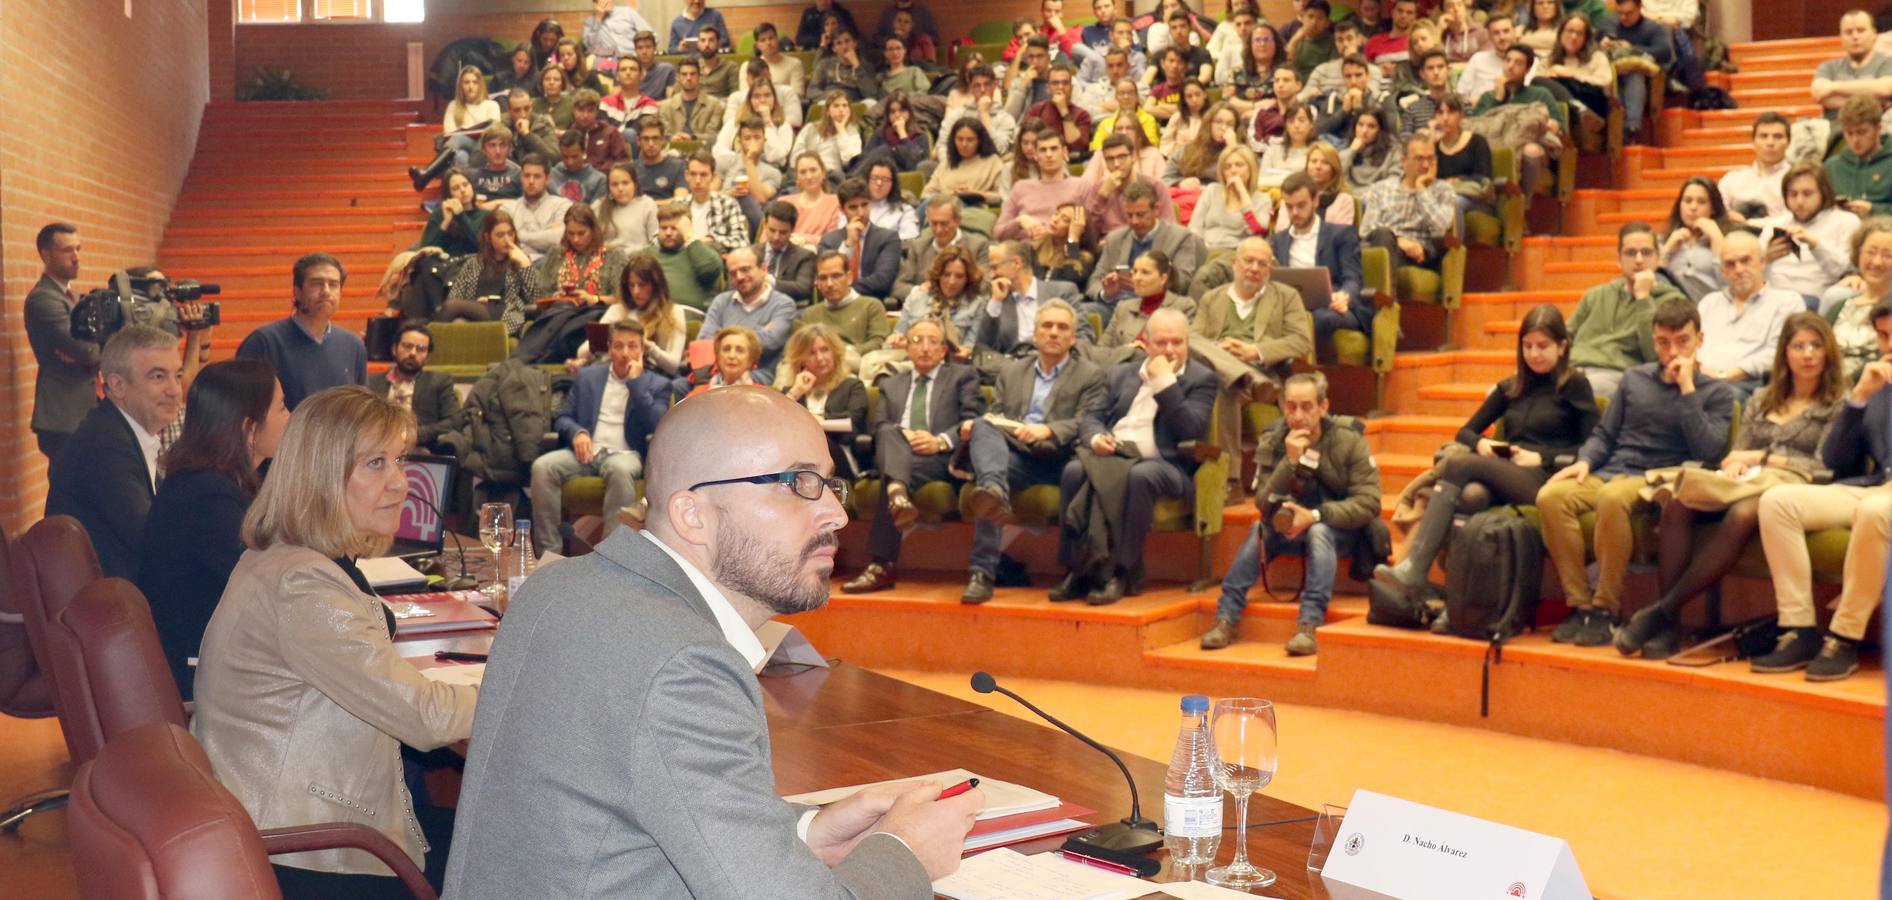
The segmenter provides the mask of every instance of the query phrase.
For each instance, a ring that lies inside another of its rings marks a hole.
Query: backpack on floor
[[[1533,625],[1540,597],[1544,550],[1540,532],[1513,507],[1501,507],[1474,514],[1453,537],[1447,566],[1446,607],[1450,633],[1463,637],[1500,642]]]
[[[1369,604],[1366,620],[1370,624],[1411,629],[1425,629],[1437,615],[1435,608],[1426,603],[1427,597],[1438,590],[1436,585],[1428,584],[1413,587],[1391,586],[1377,580],[1368,580]]]

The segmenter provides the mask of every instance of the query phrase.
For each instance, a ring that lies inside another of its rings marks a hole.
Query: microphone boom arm
[[[992,690],[1012,699],[1060,729],[1106,755],[1120,770],[1129,786],[1132,796],[1132,809],[1129,817],[1122,821],[1129,825],[1143,825],[1151,823],[1141,817],[1139,793],[1134,779],[1119,756],[1105,746],[1080,732],[1011,691],[995,684]]]

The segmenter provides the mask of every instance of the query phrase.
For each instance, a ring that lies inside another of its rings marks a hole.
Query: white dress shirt
[[[703,572],[649,531],[645,530],[642,534],[672,559],[680,568],[708,606],[725,639],[750,665],[753,671],[759,671],[767,661],[766,651],[753,630]]]
[[[1757,202],[1764,204],[1769,216],[1780,216],[1787,213],[1780,180],[1791,166],[1791,161],[1784,158],[1774,166],[1763,168],[1757,161],[1725,173],[1719,181],[1718,186],[1727,207],[1732,210],[1742,203]]]
[[[134,418],[121,407],[118,411],[124,416],[139,444],[144,457],[150,482],[155,492],[158,480],[158,459],[161,443],[159,436],[148,431]]]
[[[599,451],[622,452],[631,451],[625,436],[625,425],[629,396],[627,380],[619,378],[614,371],[608,371],[606,377],[595,429],[592,435],[594,448]]]
[[[1310,268],[1316,266],[1320,219],[1317,217],[1309,223],[1305,231],[1289,227],[1290,247],[1286,262],[1288,266],[1298,268]]]
[[[1149,373],[1149,363],[1147,359],[1138,372],[1143,383],[1126,414],[1113,425],[1111,433],[1118,443],[1133,443],[1143,458],[1155,459],[1159,456],[1154,430],[1154,420],[1159,411],[1155,395],[1175,384],[1187,363],[1168,376],[1153,380]]]
[[[1027,340],[1034,333],[1036,318],[1041,302],[1039,297],[1041,280],[1034,278],[1030,287],[1023,291],[1014,290],[1011,296],[1014,300],[1017,334],[1020,341]],[[1003,302],[999,300],[987,300],[987,314],[995,318],[1003,314]]]

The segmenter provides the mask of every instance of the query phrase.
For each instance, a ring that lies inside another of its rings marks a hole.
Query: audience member
[[[1884,389],[1892,379],[1892,308],[1881,302],[1871,314],[1881,357],[1865,366],[1820,448],[1820,464],[1838,479],[1830,485],[1780,485],[1762,495],[1759,514],[1761,538],[1773,580],[1783,634],[1773,653],[1753,659],[1752,670],[1768,674],[1806,668],[1808,681],[1827,681],[1847,678],[1858,668],[1858,646],[1884,591],[1888,544],[1892,544],[1892,493],[1885,490],[1892,452],[1892,392]],[[1818,628],[1806,536],[1828,528],[1851,528],[1838,604],[1823,638]]]
[[[1159,142],[1159,150],[1167,157],[1173,157],[1202,134],[1209,110],[1208,89],[1204,83],[1192,80],[1184,85],[1176,112],[1163,127]]]
[[[498,104],[488,98],[486,78],[477,66],[464,66],[456,79],[457,90],[454,99],[448,103],[443,118],[442,133],[436,142],[440,154],[425,167],[410,167],[409,173],[417,191],[423,191],[431,181],[454,167],[464,168],[470,165],[484,129],[500,122],[501,116]]]
[[[928,163],[931,152],[931,137],[915,119],[910,97],[905,92],[896,92],[888,95],[879,106],[883,124],[869,135],[863,152],[866,158],[885,163],[892,172],[918,172]]]
[[[1834,331],[1846,383],[1850,384],[1857,380],[1864,366],[1880,357],[1872,314],[1875,309],[1892,298],[1892,218],[1875,217],[1866,222],[1855,235],[1852,242],[1852,255],[1858,278],[1844,281],[1828,294],[1829,303],[1824,312]]]
[[[1700,318],[1686,297],[1676,296],[1662,302],[1651,318],[1657,360],[1627,369],[1597,428],[1579,450],[1576,461],[1554,473],[1536,497],[1546,545],[1572,612],[1553,632],[1553,641],[1596,647],[1611,642],[1634,540],[1629,517],[1649,511],[1650,504],[1639,496],[1648,483],[1644,473],[1694,460],[1716,466],[1727,450],[1735,391],[1699,369],[1696,356],[1701,336]],[[1593,549],[1599,572],[1594,591],[1585,568],[1588,558],[1579,519],[1584,513],[1595,513]]]
[[[519,243],[535,265],[560,243],[566,214],[573,205],[572,201],[548,191],[550,165],[547,158],[529,153],[520,165],[522,195],[504,207],[514,221]]]
[[[1709,294],[1728,287],[1721,270],[1721,248],[1724,237],[1735,225],[1714,182],[1705,176],[1693,176],[1684,182],[1670,213],[1667,234],[1663,241],[1661,254],[1664,267],[1670,278],[1690,299],[1699,302]]]
[[[1517,41],[1518,45],[1528,47],[1537,58],[1546,55],[1556,44],[1560,33],[1559,28],[1565,11],[1560,0],[1528,0],[1528,10],[1519,21],[1518,29],[1520,33]],[[1599,17],[1604,13],[1599,7],[1593,12]]]
[[[1090,4],[1095,22],[1078,27],[1078,40],[1073,44],[1071,56],[1081,63],[1087,63],[1090,59],[1103,55],[1113,44],[1112,38],[1118,21],[1122,21],[1134,33],[1134,24],[1129,18],[1120,16],[1116,0],[1093,0]]]
[[[558,41],[565,36],[562,26],[556,19],[548,17],[540,21],[533,30],[527,43],[532,52],[532,62],[535,72],[556,61],[557,56],[556,49]]]
[[[1397,92],[1388,107],[1395,118],[1381,123],[1383,126],[1397,123],[1399,138],[1403,140],[1411,137],[1423,129],[1431,132],[1436,144],[1440,139],[1439,128],[1433,123],[1437,113],[1450,100],[1458,97],[1451,89],[1451,67],[1444,51],[1434,48],[1416,55],[1416,65],[1420,78],[1419,90]]]
[[[1701,497],[1665,499],[1659,531],[1659,601],[1636,612],[1616,635],[1614,644],[1622,654],[1660,660],[1674,654],[1680,646],[1679,615],[1688,601],[1719,582],[1733,568],[1758,532],[1763,489],[1780,484],[1808,484],[1819,465],[1818,455],[1841,410],[1846,390],[1841,377],[1838,349],[1830,327],[1816,314],[1803,310],[1793,313],[1776,344],[1769,384],[1747,402],[1734,443],[1718,471],[1731,482],[1749,482],[1749,493],[1731,502],[1703,507]],[[1714,522],[1713,538],[1699,545],[1695,539],[1697,525]]]
[[[533,64],[533,53],[530,45],[522,44],[515,47],[507,57],[508,64],[493,74],[490,94],[495,97],[504,96],[509,97],[515,92],[529,94],[536,90],[537,69]]]
[[[699,46],[696,58],[699,65],[699,78],[703,92],[719,100],[728,101],[736,91],[741,77],[741,64],[725,60],[721,56],[724,32],[721,26],[704,26],[697,35]]]
[[[1298,26],[1288,40],[1287,55],[1301,80],[1305,81],[1317,66],[1337,57],[1336,40],[1330,19],[1331,9],[1327,0],[1307,0],[1301,6],[1297,19]]]
[[[804,153],[795,158],[796,191],[780,198],[798,208],[798,219],[792,239],[803,246],[814,247],[833,229],[841,226],[844,220],[838,197],[829,190],[829,173],[818,154]]]
[[[1124,227],[1111,231],[1103,242],[1098,263],[1086,288],[1086,294],[1092,301],[1110,304],[1126,298],[1129,292],[1122,270],[1136,258],[1152,249],[1162,251],[1171,259],[1170,291],[1186,293],[1190,281],[1206,254],[1202,238],[1174,223],[1158,221],[1156,213],[1156,191],[1144,182],[1134,182],[1123,189]]]
[[[635,56],[627,56],[617,62],[617,93],[607,94],[601,102],[603,108],[599,111],[618,134],[619,141],[624,139],[623,127],[634,123],[645,116],[659,114],[662,98],[649,96],[644,93],[644,64],[639,62]],[[573,125],[578,124],[578,103],[572,102]],[[631,151],[627,148],[624,155],[629,156]]]
[[[182,365],[175,336],[151,325],[128,325],[107,341],[100,355],[105,395],[84,418],[52,460],[47,475],[46,514],[72,516],[84,526],[105,576],[130,579],[137,573],[139,544],[157,486],[162,478],[159,434],[177,419],[183,398]]]
[[[193,698],[194,665],[203,633],[244,548],[240,532],[242,520],[261,481],[259,466],[274,455],[290,415],[268,364],[257,360],[224,360],[204,367],[191,383],[188,399],[190,411],[181,436],[160,459],[165,476],[147,513],[138,545],[136,585],[148,600],[160,643],[183,700]]]
[[[704,0],[686,0],[684,8],[671,22],[667,44],[667,52],[674,55],[694,51],[715,52],[707,49],[701,39],[704,30],[712,30],[719,37],[728,33],[722,14],[718,9],[707,9]]]
[[[1580,104],[1579,109],[1594,117],[1605,118],[1609,115],[1612,97],[1617,85],[1617,75],[1608,53],[1596,41],[1591,22],[1580,13],[1565,15],[1558,26],[1556,42],[1534,64],[1530,82],[1547,86],[1551,83],[1558,85]]]
[[[716,168],[714,155],[706,148],[699,148],[687,159],[685,175],[693,232],[722,254],[750,245],[751,239],[747,220],[737,200],[714,191]]]
[[[605,196],[608,182],[603,172],[592,166],[586,154],[586,136],[575,127],[560,137],[561,162],[553,166],[549,174],[550,191],[574,205],[589,205]]]
[[[1076,74],[1074,91],[1078,103],[1096,118],[1117,111],[1116,86],[1124,80],[1140,84],[1147,70],[1146,55],[1137,47],[1137,34],[1128,19],[1118,19],[1121,25],[1113,24],[1110,29],[1109,46],[1082,61]]]
[[[749,328],[756,335],[760,348],[756,366],[764,373],[772,373],[793,326],[797,311],[794,301],[776,289],[768,276],[760,267],[758,258],[752,248],[745,246],[728,253],[726,259],[731,289],[717,296],[706,310],[701,332],[712,334],[730,325]]]
[[[961,119],[950,128],[948,140],[941,142],[946,161],[934,170],[922,191],[922,197],[932,201],[940,195],[952,195],[966,205],[999,206],[1003,200],[1003,189],[1007,182],[1006,164],[983,125],[976,119]]]
[[[1757,220],[1786,213],[1786,208],[1781,181],[1791,165],[1785,156],[1790,140],[1790,124],[1778,111],[1763,111],[1756,119],[1751,131],[1755,157],[1753,162],[1723,174],[1719,182],[1719,191],[1735,221]]]
[[[1568,125],[1564,107],[1547,88],[1529,83],[1529,75],[1536,57],[1528,47],[1514,45],[1504,52],[1504,65],[1500,79],[1493,89],[1479,97],[1472,113],[1478,116],[1507,105],[1536,104],[1548,114],[1544,132],[1535,140],[1527,142],[1518,147],[1521,187],[1526,195],[1532,194],[1549,161],[1558,157],[1562,151],[1561,137]]]
[[[1140,184],[1154,200],[1154,215],[1157,220],[1174,224],[1177,217],[1168,186],[1142,175],[1133,152],[1133,139],[1123,134],[1113,134],[1104,141],[1099,157],[1102,166],[1093,165],[1096,174],[1083,180],[1092,187],[1085,201],[1085,209],[1098,232],[1107,235],[1126,226],[1129,220],[1126,210],[1131,186]]]
[[[857,163],[857,171],[862,172],[869,201],[868,220],[875,226],[894,233],[903,242],[918,236],[919,228],[917,208],[905,198],[899,186],[899,173],[892,159],[884,155],[877,155]]]
[[[857,34],[859,30],[851,13],[834,0],[814,0],[801,14],[794,41],[796,47],[803,50],[824,50],[828,48],[831,35],[838,25]]]
[[[1116,302],[1102,333],[1086,351],[1092,361],[1106,368],[1130,357],[1136,352],[1149,318],[1159,309],[1172,309],[1193,320],[1198,306],[1194,298],[1171,290],[1172,262],[1162,250],[1152,249],[1135,257],[1125,278],[1131,297]]]
[[[962,362],[972,361],[974,342],[985,307],[984,275],[974,254],[966,246],[949,246],[935,255],[924,280],[909,293],[882,350],[863,356],[860,372],[863,383],[874,384],[885,374],[905,370],[910,367],[905,348],[906,331],[922,318],[935,318],[943,325],[948,358]]]
[[[1401,178],[1403,165],[1402,145],[1418,140],[1431,144],[1431,137],[1421,134],[1401,140],[1395,132],[1389,114],[1379,109],[1370,108],[1359,111],[1355,116],[1350,142],[1339,151],[1351,185],[1364,191],[1376,183]]]
[[[1272,97],[1274,70],[1287,66],[1282,46],[1283,40],[1274,26],[1264,22],[1251,22],[1248,32],[1239,47],[1219,60],[1215,81],[1227,86],[1224,97],[1245,119],[1251,118],[1259,103]],[[1245,3],[1241,8],[1250,20],[1252,16]],[[1244,18],[1239,16],[1235,20],[1239,29]]]
[[[1465,130],[1466,103],[1455,94],[1448,94],[1440,100],[1432,114],[1430,129],[1434,142],[1437,177],[1453,187],[1458,211],[1458,226],[1462,232],[1464,215],[1474,210],[1493,212],[1496,188],[1490,146],[1485,136]]]
[[[780,191],[785,177],[783,170],[765,160],[768,127],[759,118],[748,117],[738,126],[737,153],[719,151],[714,154],[718,167],[718,174],[727,188],[726,194],[738,201],[747,220],[757,224],[762,216],[763,209]]]
[[[582,34],[584,43],[589,51],[604,59],[628,55],[634,52],[637,35],[653,32],[652,26],[633,7],[615,7],[613,0],[592,0],[593,14],[584,18]]]
[[[668,139],[665,126],[659,118],[643,117],[636,126],[638,152],[633,162],[637,185],[659,203],[672,199],[685,189],[685,165],[682,159],[668,152]]]
[[[469,172],[474,182],[476,197],[483,208],[493,208],[522,195],[521,167],[510,159],[514,145],[512,129],[503,124],[497,124],[487,129],[481,136],[481,150],[485,165]]]
[[[627,321],[636,321],[643,328],[642,355],[645,367],[667,376],[682,376],[688,373],[686,349],[688,339],[687,318],[682,306],[675,303],[670,296],[668,280],[661,266],[651,254],[642,253],[630,256],[621,276],[616,301],[608,307],[600,320],[600,324],[611,325]],[[581,348],[577,361],[580,365],[590,362],[590,347],[588,343]]]
[[[1795,163],[1781,180],[1787,213],[1751,224],[1760,226],[1766,261],[1766,280],[1772,286],[1793,290],[1815,301],[1849,270],[1846,248],[1861,224],[1858,215],[1838,205],[1836,192],[1825,168],[1816,162]]]
[[[467,170],[455,169],[447,174],[445,182],[445,197],[437,208],[430,213],[419,240],[415,245],[417,249],[435,248],[450,256],[461,256],[476,251],[479,232],[488,213],[476,203],[475,187]]]
[[[670,289],[672,298],[677,304],[701,311],[707,310],[711,300],[722,288],[725,270],[721,255],[711,246],[703,241],[691,239],[689,229],[690,212],[685,204],[672,202],[660,205],[658,211],[659,227],[656,256]]]
[[[992,296],[985,304],[985,314],[979,318],[977,334],[970,343],[988,348],[1002,356],[1018,358],[1037,353],[1028,336],[1038,321],[1038,310],[1051,300],[1061,300],[1076,307],[1079,299],[1077,288],[1059,281],[1046,281],[1033,275],[1031,264],[1031,248],[1022,241],[997,241],[985,251],[991,260]],[[1089,322],[1081,317],[1076,325],[1080,342],[1088,343],[1096,339]]]
[[[820,115],[801,129],[790,153],[797,158],[805,153],[813,153],[819,156],[826,170],[833,173],[844,173],[860,154],[863,146],[862,134],[852,119],[852,109],[848,97],[840,91],[834,90],[826,93],[820,104]]]
[[[782,39],[773,23],[763,22],[754,31],[755,58],[768,65],[770,81],[778,87],[787,89],[798,98],[806,94],[806,72],[802,60],[784,53],[782,49]],[[749,68],[745,66],[741,76],[740,88],[745,91],[750,87]]]
[[[532,95],[516,93],[509,96],[505,123],[511,132],[509,151],[515,163],[522,163],[525,156],[536,153],[550,159],[559,156],[558,145],[561,128],[550,115],[534,110]]]
[[[776,200],[766,207],[759,238],[754,248],[764,270],[770,278],[776,290],[790,297],[798,306],[807,307],[813,298],[816,255],[813,251],[791,240],[800,214],[792,203]]]
[[[387,370],[370,376],[366,385],[376,396],[384,397],[412,414],[416,423],[415,446],[424,450],[454,452],[450,442],[444,440],[453,429],[461,403],[450,374],[424,368],[433,348],[434,337],[424,324],[412,322],[403,325],[398,332],[393,350],[393,365]]]
[[[1452,64],[1466,64],[1479,53],[1490,49],[1493,44],[1488,32],[1489,18],[1484,25],[1476,23],[1469,0],[1444,0],[1437,21],[1440,33],[1441,45]]]
[[[740,131],[743,125],[753,122],[761,126],[763,139],[759,160],[780,169],[789,166],[794,141],[793,126],[798,123],[785,110],[793,106],[780,101],[783,90],[772,84],[758,83],[742,94],[731,98],[713,146],[718,152],[746,157],[753,151],[740,142]]]
[[[34,241],[43,266],[41,277],[27,295],[24,305],[25,331],[39,370],[34,383],[34,411],[30,422],[40,450],[49,460],[58,456],[61,447],[96,405],[94,372],[98,369],[101,347],[96,343],[71,336],[71,313],[78,297],[71,284],[78,276],[82,245],[75,225],[56,222],[40,228]]]
[[[1063,0],[1040,0],[1040,10],[1042,22],[1040,31],[1050,46],[1055,47],[1061,55],[1070,56],[1081,35],[1081,29],[1073,25],[1067,25],[1062,18]]]
[[[889,296],[897,304],[907,299],[908,294],[927,280],[935,259],[949,247],[958,246],[966,248],[976,260],[986,256],[988,239],[962,228],[962,206],[956,196],[948,195],[936,199],[927,206],[928,231],[905,242],[902,249],[900,270]]]
[[[816,285],[821,301],[801,311],[794,322],[797,329],[821,324],[833,331],[844,345],[843,367],[848,371],[858,371],[863,356],[881,348],[891,329],[891,322],[886,309],[879,299],[861,295],[850,271],[849,255],[836,249],[823,249],[817,260]]]
[[[1653,313],[1673,299],[1686,299],[1680,290],[1657,277],[1656,270],[1660,258],[1653,229],[1643,222],[1629,222],[1618,228],[1617,249],[1622,276],[1585,291],[1569,321],[1571,344],[1568,362],[1590,383],[1595,397],[1607,400],[1615,396],[1626,370],[1651,362],[1668,363],[1658,355],[1651,326]]]
[[[518,245],[511,214],[500,208],[485,217],[480,233],[478,252],[462,263],[449,283],[446,298],[440,309],[429,314],[423,309],[389,310],[410,321],[502,321],[509,336],[517,337],[523,329],[527,316],[539,294],[527,255]]]
[[[1289,173],[1305,169],[1314,152],[1320,147],[1332,145],[1315,139],[1316,126],[1313,110],[1301,103],[1292,103],[1282,111],[1283,122],[1281,139],[1268,143],[1260,164],[1263,171],[1262,184],[1268,187],[1277,187]],[[1336,155],[1334,171],[1337,187],[1346,180]]]
[[[1108,605],[1142,590],[1144,541],[1152,525],[1156,500],[1164,496],[1192,498],[1197,458],[1182,444],[1206,438],[1216,391],[1216,378],[1206,365],[1189,365],[1187,317],[1173,310],[1158,310],[1148,324],[1144,344],[1148,358],[1120,363],[1108,371],[1105,402],[1087,413],[1079,427],[1077,456],[1061,472],[1060,489],[1065,506],[1060,530],[1059,561],[1068,573],[1048,595],[1053,602],[1085,599],[1092,605]]]
[[[1242,408],[1249,403],[1274,403],[1292,364],[1313,349],[1316,325],[1295,289],[1272,280],[1276,259],[1289,260],[1290,245],[1307,243],[1307,239],[1281,231],[1270,248],[1267,237],[1246,237],[1235,247],[1234,282],[1204,294],[1189,332],[1189,352],[1215,372],[1221,414],[1217,446],[1240,447]],[[1351,230],[1322,224],[1317,239],[1320,248],[1311,258],[1342,278],[1335,291],[1359,293],[1360,247]],[[1309,207],[1300,214],[1312,224],[1312,201],[1306,185],[1296,181],[1287,201]]]
[[[879,387],[880,408],[875,427],[876,468],[881,472],[882,492],[870,527],[867,550],[872,560],[862,573],[842,586],[844,593],[866,593],[889,589],[897,585],[895,568],[901,552],[902,533],[913,525],[919,514],[911,495],[929,482],[946,482],[956,494],[962,480],[951,472],[950,464],[965,423],[980,415],[981,399],[978,375],[972,367],[947,359],[945,329],[940,319],[926,318],[915,322],[907,331],[905,345],[911,369],[887,377]]]
[[[1411,264],[1431,267],[1437,264],[1445,252],[1445,240],[1451,233],[1456,214],[1456,195],[1449,184],[1437,180],[1435,151],[1429,137],[1419,136],[1407,141],[1400,179],[1377,182],[1360,196],[1364,211],[1360,228],[1365,246],[1386,247],[1396,265]]]
[[[441,883],[453,828],[453,811],[414,801],[405,783],[400,747],[430,750],[470,737],[478,688],[427,679],[395,649],[393,619],[353,560],[385,553],[400,523],[409,483],[400,460],[412,444],[412,415],[362,387],[341,387],[316,393],[288,422],[270,470],[242,523],[245,546],[202,637],[190,728],[221,781],[262,829],[342,821],[375,830],[397,847],[437,885]],[[380,861],[360,850],[330,849],[276,857],[274,868],[284,896],[386,896],[402,889]],[[348,785],[344,804],[328,786]]]
[[[738,386],[768,386],[772,380],[757,367],[763,346],[752,329],[741,326],[726,326],[715,331],[711,343],[714,355],[714,363],[694,369],[690,374],[688,396],[692,397],[725,387]]]
[[[837,477],[851,479],[859,477],[863,470],[855,456],[853,443],[857,435],[865,434],[869,413],[868,393],[860,379],[853,377],[843,361],[846,351],[841,338],[832,327],[822,324],[809,324],[798,328],[790,338],[775,387],[808,410],[820,425],[826,437]]]
[[[669,95],[678,75],[677,67],[671,63],[656,59],[656,37],[653,31],[640,31],[634,39],[635,54],[643,73],[639,91],[643,96],[661,100]]]
[[[1505,81],[1506,55],[1517,39],[1517,22],[1510,14],[1494,13],[1486,19],[1485,27],[1490,46],[1472,54],[1458,76],[1457,91],[1466,102],[1476,104],[1485,94],[1493,92]]]
[[[283,387],[285,404],[293,411],[303,398],[328,387],[366,383],[366,349],[361,337],[332,325],[346,276],[340,261],[328,253],[318,252],[302,255],[293,266],[293,315],[258,327],[241,341],[235,356],[269,361]]]
[[[1030,241],[1032,271],[1038,277],[1074,285],[1087,284],[1098,255],[1098,242],[1095,234],[1091,229],[1084,209],[1076,204],[1065,204],[1058,208],[1044,234]]]
[[[1760,241],[1750,232],[1743,230],[1727,235],[1718,253],[1725,287],[1702,298],[1698,306],[1703,332],[1696,361],[1701,371],[1731,386],[1740,400],[1746,400],[1769,376],[1782,328],[1793,313],[1806,310],[1803,298],[1794,292],[1767,285],[1763,279]]]
[[[655,243],[658,227],[655,201],[640,192],[635,166],[624,161],[611,166],[608,174],[606,195],[594,202],[593,207],[601,224],[606,247],[631,252],[641,250]]]
[[[575,93],[582,90],[590,90],[601,95],[604,93],[602,80],[588,63],[584,55],[580,53],[577,40],[567,36],[559,41],[557,47],[557,64],[564,74],[567,91]]]
[[[1842,14],[1839,27],[1843,56],[1819,64],[1811,85],[1811,100],[1822,105],[1829,120],[1833,119],[1847,99],[1857,95],[1877,99],[1892,95],[1892,59],[1875,52],[1874,46],[1878,36],[1872,14],[1864,10],[1855,9]]]
[[[910,39],[896,34],[890,34],[876,40],[881,46],[883,63],[878,89],[878,96],[889,96],[897,92],[926,96],[931,87],[932,81],[924,69],[908,63]]]
[[[595,214],[589,206],[573,203],[565,212],[560,246],[535,264],[533,272],[534,283],[545,296],[538,298],[539,311],[521,336],[511,356],[531,364],[562,363],[572,358],[585,341],[585,326],[603,315],[605,304],[615,297],[629,254],[606,246]]]
[[[1046,223],[1060,206],[1068,202],[1084,202],[1090,191],[1089,183],[1070,175],[1066,166],[1065,145],[1061,136],[1054,134],[1041,134],[1035,143],[1034,156],[1037,167],[1036,177],[1015,183],[1007,194],[998,220],[993,230],[993,237],[1002,240],[1013,240],[1023,237],[1036,237],[1048,227]],[[1154,192],[1144,188],[1154,204]]]
[[[1844,136],[1841,146],[1825,160],[1825,168],[1841,206],[1859,217],[1892,212],[1892,142],[1881,130],[1882,101],[1874,97],[1848,98],[1839,110],[1837,122]]]
[[[573,111],[574,93],[578,88],[569,84],[564,70],[555,63],[544,66],[539,75],[539,91],[532,103],[533,118],[544,116],[550,119],[559,134],[571,127],[574,121]]]
[[[822,237],[818,246],[822,251],[839,251],[842,255],[854,289],[870,297],[881,298],[889,296],[899,272],[901,248],[899,234],[870,223],[868,215],[871,204],[866,183],[861,178],[849,178],[841,183],[837,194],[844,218],[842,223]]]
[[[1625,141],[1641,142],[1652,77],[1667,78],[1676,62],[1676,38],[1671,28],[1644,15],[1641,0],[1614,0],[1615,15],[1602,18],[1595,26],[1603,50],[1612,53],[1633,50],[1652,59],[1659,70],[1654,76],[1640,69],[1622,69],[1617,72],[1618,92],[1624,108]]]
[[[850,103],[873,99],[879,96],[879,75],[869,63],[862,58],[857,47],[856,35],[847,29],[836,33],[830,42],[829,53],[817,58],[809,82],[809,88],[812,93],[825,96],[832,91],[840,91]]]

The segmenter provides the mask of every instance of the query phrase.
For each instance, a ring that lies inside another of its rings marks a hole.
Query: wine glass
[[[482,586],[481,591],[489,597],[496,596],[502,582],[499,577],[500,569],[500,551],[513,540],[513,512],[509,503],[484,503],[479,509],[479,536],[482,543],[492,555],[494,578],[486,585]]]
[[[1209,883],[1244,891],[1268,887],[1276,882],[1276,874],[1270,870],[1253,866],[1247,858],[1246,832],[1249,796],[1263,789],[1271,780],[1277,765],[1277,733],[1274,707],[1271,701],[1254,698],[1226,698],[1217,701],[1213,711],[1211,730],[1216,759],[1214,770],[1218,787],[1234,795],[1237,804],[1238,822],[1234,856],[1228,865],[1210,869],[1204,876]]]

